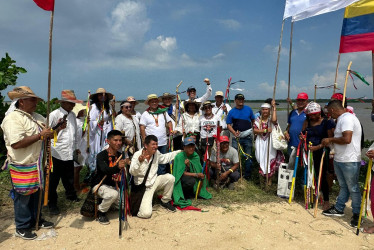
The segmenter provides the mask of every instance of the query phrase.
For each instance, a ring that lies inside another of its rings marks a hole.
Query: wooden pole
[[[367,194],[368,196],[367,188],[369,184],[369,180],[372,167],[372,159],[369,159],[369,160],[366,177],[365,179],[365,183],[363,195],[361,203],[360,210],[359,218],[356,233],[356,235],[360,235],[359,234],[361,223],[363,208],[365,203],[366,197]]]
[[[289,100],[290,96],[290,91],[291,75],[291,70],[292,54],[292,49],[293,33],[293,26],[294,22],[292,20],[291,23],[291,27],[290,42],[289,59],[289,63],[288,80],[288,93],[287,97]],[[289,116],[289,112],[290,114],[289,107],[289,103],[287,106],[287,119]]]
[[[274,81],[273,94],[273,100],[275,100],[275,96],[276,90],[277,79],[279,67],[280,54],[281,52],[282,42],[284,26],[284,21],[283,19],[282,24],[280,38],[278,50],[277,60],[275,77]],[[267,154],[266,179],[266,186],[268,186],[269,176],[268,177],[269,167],[269,158],[270,142],[270,138],[271,134],[270,133],[268,140]],[[272,109],[270,109],[269,119],[271,119],[272,115]]]
[[[49,127],[50,102],[51,96],[51,80],[52,58],[52,48],[53,28],[54,10],[52,10],[51,13],[50,21],[49,42],[49,55],[48,72],[47,103],[46,125],[46,127]],[[48,203],[48,197],[49,179],[50,175],[49,164],[48,164],[46,172],[45,182],[44,193],[44,205],[45,207]],[[39,225],[40,213],[43,197],[43,193],[41,188],[39,196],[37,215],[36,222],[36,230],[39,230]],[[48,161],[49,161],[50,157],[49,158],[50,150],[50,145],[46,145],[46,149],[48,150],[49,148],[49,152],[46,153]],[[45,168],[45,161],[43,161],[43,171]],[[46,139],[46,143],[50,142]]]
[[[374,98],[374,51],[372,51],[372,73],[373,87],[373,100]]]
[[[325,153],[326,152],[324,148],[323,153],[321,159],[319,170],[318,182],[316,196],[314,212],[314,217],[315,219],[317,215],[318,203],[319,194],[321,183],[321,178],[322,174],[323,166],[324,161]]]
[[[314,92],[314,102],[316,102],[316,95],[317,89],[317,85],[315,85]]]
[[[346,96],[346,92],[347,84],[349,73],[352,63],[352,61],[350,61],[350,62],[347,69],[346,74],[344,86],[343,98],[342,105],[344,107]]]
[[[334,86],[333,90],[333,94],[335,94],[337,86],[338,69],[339,68],[340,58],[341,54],[339,52],[338,56],[336,70],[335,75]]]

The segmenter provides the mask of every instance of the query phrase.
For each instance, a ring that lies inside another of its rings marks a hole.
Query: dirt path
[[[245,205],[234,205],[226,207],[204,207],[209,212],[197,212],[193,211],[170,213],[160,207],[156,207],[152,218],[148,220],[136,218],[129,218],[131,229],[123,232],[123,239],[118,239],[118,223],[116,211],[110,214],[111,225],[104,226],[95,221],[89,220],[74,212],[49,219],[56,222],[57,237],[39,241],[26,241],[13,236],[15,228],[13,221],[12,211],[7,212],[8,216],[2,214],[0,229],[0,249],[9,249],[113,249],[123,245],[128,249],[188,249],[278,249],[282,248],[286,249],[321,249],[374,249],[374,236],[365,234],[355,235],[355,230],[349,226],[350,214],[338,219],[328,218],[319,214],[316,219],[300,205],[295,203],[289,205],[285,202],[276,203]],[[365,219],[364,226],[371,225],[371,216],[370,221]],[[41,229],[37,235],[48,232],[49,230]]]

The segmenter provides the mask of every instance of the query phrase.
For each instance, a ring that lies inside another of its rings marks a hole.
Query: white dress
[[[89,161],[89,167],[91,172],[96,169],[96,155],[104,148],[106,143],[105,140],[108,133],[113,129],[112,120],[110,115],[112,111],[109,111],[109,115],[105,109],[103,113],[97,108],[96,104],[92,104],[90,114],[90,153],[88,161]],[[104,119],[104,124],[101,128],[98,124],[100,119]]]
[[[262,172],[263,173],[259,172],[265,176],[269,169],[269,174],[271,175],[274,173],[275,169],[271,169],[271,160],[275,158],[277,154],[277,150],[273,148],[271,135],[270,133],[265,133],[267,134],[258,134],[256,138],[255,145],[255,153],[256,159],[260,166]],[[257,129],[266,129],[269,127],[268,126],[267,122],[260,121],[260,117],[255,120],[255,124],[254,124]],[[267,161],[268,142],[269,143],[270,143],[269,161]],[[274,125],[270,121],[272,129],[274,129]]]

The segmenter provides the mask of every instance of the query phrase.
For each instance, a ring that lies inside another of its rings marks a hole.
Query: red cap
[[[340,93],[334,93],[331,97],[331,99],[334,99],[342,101],[343,99],[343,95]]]
[[[229,140],[228,136],[221,136],[220,138],[220,142],[229,142]]]
[[[308,100],[309,98],[308,99],[308,94],[304,92],[302,92],[298,94],[296,99],[301,99]]]

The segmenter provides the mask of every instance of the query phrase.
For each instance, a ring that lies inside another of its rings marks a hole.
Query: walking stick
[[[366,177],[365,182],[363,195],[361,203],[359,218],[358,223],[356,234],[357,235],[359,235],[360,226],[361,226],[362,213],[364,205],[365,205],[366,195],[368,195],[367,190],[367,189],[369,182],[370,175],[372,167],[372,159],[369,160],[369,162]]]
[[[352,63],[352,61],[350,61],[347,69],[346,74],[344,86],[343,96],[342,105],[344,107],[346,96],[347,83],[350,70]]]
[[[314,218],[316,218],[318,208],[318,204],[319,194],[321,184],[321,180],[323,168],[323,164],[326,151],[325,147],[324,149],[323,147],[323,153],[321,159],[319,170],[318,183],[316,192],[316,196],[314,212]]]
[[[220,127],[220,123],[218,120],[217,126],[216,143],[216,162],[220,167],[220,135],[221,131]],[[216,168],[216,180],[217,190],[219,190],[220,186],[221,166],[218,170],[218,168]]]
[[[202,170],[203,175],[206,169],[207,169],[208,153],[209,144],[207,142],[206,150],[204,156],[204,162]],[[195,200],[197,200],[199,193],[200,193],[201,185],[202,180],[200,179],[198,183],[198,184],[195,196]]]
[[[300,148],[302,141],[300,141],[298,146],[297,151],[295,163],[294,171],[292,179],[292,183],[290,192],[289,201],[289,205],[292,201],[293,191],[294,191],[296,175],[297,169],[299,158]]]

